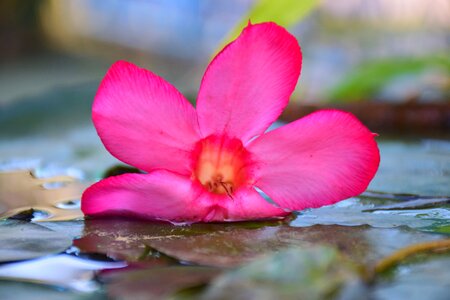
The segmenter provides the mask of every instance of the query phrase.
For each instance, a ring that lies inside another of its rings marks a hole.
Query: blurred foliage
[[[450,225],[446,224],[442,226],[436,226],[430,229],[432,230],[429,230],[433,232],[440,233],[450,235]]]
[[[441,70],[450,75],[450,56],[446,55],[433,55],[431,56],[412,58],[398,58],[394,57],[382,60],[364,63],[359,66],[349,74],[336,86],[329,93],[328,98],[333,102],[349,102],[365,100],[372,98],[385,86],[395,78],[403,75],[418,74],[430,69],[436,69]]]
[[[254,6],[241,20],[237,25],[230,33],[218,49],[220,49],[225,45],[231,42],[239,35],[243,28],[247,26],[248,22],[255,23],[267,22],[269,21],[274,22],[284,27],[288,27],[300,21],[305,17],[321,2],[317,0],[305,0],[301,1],[293,0],[280,0],[276,1],[268,0],[259,0]]]
[[[12,102],[6,109],[0,111],[0,138],[11,138],[35,132],[37,130],[41,132],[48,132],[52,130],[64,128],[64,130],[90,121],[91,109],[90,99],[94,97],[98,82],[87,82],[71,86],[59,86],[37,94],[28,97],[24,97]],[[79,101],[84,99],[89,101]]]
[[[0,21],[3,24],[19,25],[19,26],[31,28],[37,24],[38,24],[38,13],[40,5],[44,1],[35,1],[27,2],[11,0],[4,0],[0,2]]]

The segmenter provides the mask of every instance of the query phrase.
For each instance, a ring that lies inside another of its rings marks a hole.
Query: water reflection
[[[81,292],[92,292],[99,289],[99,285],[94,280],[95,271],[106,269],[124,268],[127,264],[124,262],[110,262],[87,260],[70,255],[62,254],[56,256],[46,257],[28,261],[5,264],[0,266],[0,279],[31,282],[55,286]]]

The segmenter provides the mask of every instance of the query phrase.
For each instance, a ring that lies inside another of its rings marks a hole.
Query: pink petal
[[[273,23],[263,23],[254,25],[249,24],[237,39],[222,50],[209,65],[202,81],[197,102],[197,107],[199,123],[203,136],[208,136],[212,134],[224,134],[232,138],[239,138],[245,143],[253,137],[261,134],[275,121],[287,104],[297,82],[300,72],[302,59],[299,45],[294,37],[283,28]]]
[[[203,206],[195,204],[195,200],[199,197],[203,190],[194,184],[189,178],[170,172],[161,170],[152,172],[148,174],[128,174],[112,177],[102,180],[88,188],[84,193],[82,197],[82,204],[81,208],[84,214],[91,216],[120,215],[131,216],[137,216],[143,218],[157,220],[167,220],[177,222],[194,222],[202,220],[208,211]]]
[[[164,220],[174,222],[214,222],[233,221],[270,218],[284,216],[288,213],[267,202],[255,190],[248,188],[241,188],[232,199],[225,195],[213,194],[205,190],[202,186],[188,178],[168,171],[161,170],[145,174],[127,174],[104,179],[88,188],[82,196],[82,212],[88,216],[132,216],[154,220]]]
[[[201,195],[196,203],[201,203],[206,207],[208,207],[208,214],[203,218],[202,222],[215,222],[253,220],[283,217],[290,213],[279,208],[265,200],[260,194],[250,187],[242,187],[235,192],[231,198],[226,195],[221,195],[213,194],[208,192]]]
[[[170,84],[160,77],[150,72],[127,62],[119,61],[110,68],[98,89],[93,106],[93,121],[99,135],[108,151],[116,157],[126,163],[147,171],[162,168],[185,174],[190,174],[190,151],[199,138],[199,134],[196,113],[191,104]]]
[[[255,185],[265,192],[281,207],[298,210],[332,204],[341,200],[360,194],[365,190],[377,171],[380,159],[378,148],[372,133],[352,114],[335,110],[325,110],[316,112],[280,128],[265,134],[252,142],[247,149],[254,154],[254,160],[260,163],[255,175],[257,179]]]

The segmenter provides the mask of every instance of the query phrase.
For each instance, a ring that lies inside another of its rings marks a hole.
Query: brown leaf
[[[4,172],[0,173],[0,219],[11,217],[27,210],[42,211],[48,217],[35,221],[48,221],[71,220],[84,217],[79,207],[79,201],[85,185],[68,176],[60,176],[41,179],[34,177],[30,171],[14,171],[12,172]],[[54,188],[50,185],[57,185]]]

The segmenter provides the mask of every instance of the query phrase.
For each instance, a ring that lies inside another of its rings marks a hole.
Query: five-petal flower
[[[200,87],[196,110],[173,86],[157,75],[121,60],[112,66],[101,83],[93,104],[93,121],[99,135],[108,151],[122,161],[148,172],[147,174],[127,174],[104,179],[88,188],[82,196],[82,211],[89,216],[118,215],[132,215],[149,219],[166,220],[173,222],[232,221],[268,218],[284,216],[291,211],[331,204],[364,192],[379,166],[379,152],[373,134],[351,114],[335,110],[321,110],[265,134],[266,129],[279,117],[296,85],[300,73],[302,58],[300,48],[295,38],[283,28],[273,23],[262,23],[246,27],[240,36],[221,51],[208,66]],[[276,205],[265,200],[255,188],[260,189],[270,197]]]

